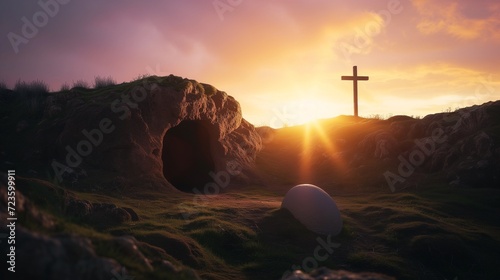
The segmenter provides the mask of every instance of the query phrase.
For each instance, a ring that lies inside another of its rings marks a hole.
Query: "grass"
[[[132,81],[140,80],[145,79],[151,77],[151,74],[145,73],[147,74],[140,74],[135,77]]]
[[[258,186],[245,190],[235,189],[229,193],[210,198],[201,206],[193,202],[193,195],[181,194],[144,193],[142,197],[122,195],[118,196],[89,193],[75,193],[79,198],[97,202],[110,202],[122,207],[132,207],[139,215],[141,221],[103,227],[91,224],[83,225],[60,214],[63,189],[41,180],[30,179],[23,182],[21,191],[29,197],[41,208],[55,216],[65,225],[58,227],[60,231],[77,233],[92,239],[98,255],[114,258],[127,267],[137,279],[160,279],[168,272],[150,272],[131,256],[121,253],[111,240],[112,236],[131,235],[140,241],[164,250],[162,254],[143,245],[138,249],[147,257],[155,260],[162,258],[187,269],[195,269],[200,276],[207,279],[278,279],[294,265],[300,265],[308,257],[313,256],[318,237],[325,238],[308,231],[285,210],[279,210],[282,196],[272,191],[260,192]],[[332,240],[341,245],[329,257],[318,265],[357,271],[373,271],[389,274],[401,279],[451,279],[458,275],[459,279],[496,279],[495,252],[500,249],[500,226],[497,220],[500,210],[496,203],[500,198],[500,191],[488,189],[460,189],[438,188],[415,193],[340,195],[334,197],[341,211],[344,222],[343,232]],[[182,215],[187,211],[194,211],[192,215]],[[182,202],[187,207],[178,207]]]
[[[111,76],[105,77],[96,76],[95,79],[94,84],[94,88],[97,89],[111,86],[116,85],[116,82]]]
[[[85,100],[89,102],[102,103],[109,103],[117,99],[122,99],[121,95],[125,93],[130,94],[136,90],[144,88],[151,91],[156,85],[166,87],[170,87],[180,91],[183,90],[193,89],[193,81],[172,75],[164,77],[144,75],[140,77],[140,79],[129,82],[108,86],[112,83],[112,78],[107,77],[111,80],[103,83],[100,83],[98,87],[91,89],[86,81],[79,81],[73,85],[73,91],[80,95]]]
[[[74,82],[73,83],[72,88],[75,89],[81,88],[82,89],[88,89],[90,87],[88,83],[84,80],[78,80]]]
[[[24,81],[18,80],[15,85],[13,90],[21,94],[30,94],[47,93],[49,92],[49,88],[47,84],[44,82],[40,80],[36,80],[29,83],[28,83]]]
[[[69,91],[70,90],[70,86],[66,83],[63,83],[61,86],[59,91],[61,92],[65,91]]]
[[[382,130],[397,122],[410,123],[416,121],[410,117],[395,116],[386,120],[345,117],[322,121],[317,125],[290,127],[274,131],[257,158],[256,167],[265,184],[245,187],[230,186],[224,194],[212,197],[198,197],[193,194],[145,191],[139,185],[134,187],[142,191],[132,193],[122,189],[118,183],[115,190],[100,190],[97,186],[113,180],[113,174],[104,171],[89,179],[98,191],[90,192],[75,188],[71,190],[77,198],[97,202],[113,203],[120,207],[130,207],[138,213],[141,220],[115,224],[69,217],[64,214],[64,199],[69,190],[41,179],[18,179],[19,188],[41,211],[51,216],[57,226],[46,230],[30,216],[20,217],[20,222],[29,229],[49,235],[64,233],[76,234],[89,238],[98,256],[114,258],[127,268],[135,279],[192,279],[193,270],[204,279],[222,280],[237,279],[278,279],[294,266],[302,266],[305,260],[313,256],[319,238],[327,238],[310,232],[294,219],[289,212],[280,209],[282,197],[292,185],[307,182],[317,184],[332,195],[340,209],[344,223],[342,233],[332,239],[340,245],[326,260],[318,262],[319,266],[356,271],[371,271],[385,273],[400,279],[497,279],[497,253],[500,249],[500,221],[499,190],[486,188],[466,189],[450,188],[432,173],[419,183],[422,187],[391,193],[382,175],[387,170],[395,170],[397,163],[368,157],[357,159],[358,145],[367,134]],[[164,77],[148,76],[132,82],[92,89],[82,82],[70,92],[55,93],[79,95],[84,102],[105,103],[137,88],[155,84],[195,94],[213,95],[217,89],[191,80],[173,76]],[[137,250],[152,262],[156,269],[152,271],[138,259],[137,253],[127,254],[115,241],[117,236],[132,236],[138,240]],[[181,268],[179,275],[157,265],[162,260],[166,260]],[[499,126],[491,126],[485,131],[497,142],[500,138]],[[14,137],[39,129],[40,124],[32,120],[28,131],[5,136]],[[14,113],[22,111],[25,105],[16,103],[9,109]],[[9,128],[15,129],[13,120],[20,119],[8,112]],[[497,110],[491,110],[492,120],[500,119]],[[25,163],[26,168],[33,168],[32,163]],[[26,88],[24,81],[17,89]],[[417,171],[412,177],[420,178]]]
[[[23,112],[27,112],[30,117],[39,117],[43,113],[45,104],[45,100],[49,92],[49,86],[44,82],[40,80],[36,80],[28,83],[24,81],[18,80],[15,85],[13,90],[17,98],[19,106],[20,106],[19,110]]]

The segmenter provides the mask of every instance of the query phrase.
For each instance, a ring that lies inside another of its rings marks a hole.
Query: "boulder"
[[[106,280],[113,279],[117,273],[124,275],[127,273],[119,263],[112,259],[97,256],[90,240],[86,238],[73,235],[61,235],[52,237],[28,231],[22,227],[18,226],[16,237],[16,255],[17,267],[30,269],[19,269],[15,272],[18,279],[36,279],[43,275],[44,279],[99,279]]]
[[[114,204],[110,203],[92,203],[92,210],[91,214],[89,218],[99,223],[109,223],[114,224],[112,223],[120,224],[132,220],[131,214],[122,208],[118,207]]]
[[[64,201],[64,213],[73,217],[79,218],[83,221],[93,224],[119,224],[130,221],[138,221],[139,217],[135,210],[128,207],[118,207],[114,204],[110,203],[93,203],[87,200],[82,200],[78,199],[72,194],[68,192],[65,196]]]
[[[132,236],[122,236],[114,238],[110,241],[112,247],[115,248],[116,253],[121,255],[125,255],[133,259],[134,262],[139,264],[142,267],[146,267],[150,271],[154,270],[150,262],[143,254],[140,250],[138,244],[137,240]]]
[[[139,216],[135,211],[134,209],[127,207],[123,207],[121,208],[128,212],[130,216],[132,221],[138,221],[140,220]]]
[[[68,195],[65,198],[65,212],[66,214],[74,217],[81,218],[87,217],[91,214],[92,210],[92,203],[86,200],[82,200],[76,199],[74,196]]]
[[[50,229],[54,228],[55,224],[55,218],[41,210],[19,191],[17,189],[15,192],[16,214],[21,215],[24,219],[24,221],[32,223],[33,225],[37,225],[45,229]],[[0,201],[3,201],[0,204],[0,218],[5,222],[9,214],[7,203],[3,203],[8,201],[8,190],[6,184],[5,186],[2,181],[0,184]]]

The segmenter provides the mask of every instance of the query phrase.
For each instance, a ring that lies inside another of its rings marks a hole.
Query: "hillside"
[[[276,184],[296,184],[305,181],[318,184],[336,193],[359,191],[381,192],[424,189],[439,184],[465,188],[500,188],[500,101],[460,109],[454,112],[432,114],[419,119],[404,116],[395,116],[386,120],[357,118],[345,116],[319,121],[304,125],[276,130],[266,127],[258,128],[264,143],[264,148],[259,154],[257,163],[267,180]]]
[[[433,114],[419,119],[397,116],[384,120],[343,116],[300,126],[275,129],[265,127],[255,128],[243,119],[237,101],[212,86],[173,76],[155,77],[161,89],[148,88],[146,100],[131,108],[124,123],[109,109],[116,97],[132,91],[139,81],[97,89],[77,88],[62,92],[23,95],[7,89],[0,93],[1,167],[0,198],[0,220],[4,223],[10,215],[6,203],[9,197],[8,180],[16,182],[16,275],[1,270],[10,279],[160,279],[278,279],[300,269],[317,276],[323,273],[334,275],[348,274],[350,279],[362,279],[364,272],[381,273],[370,279],[497,279],[499,271],[496,263],[500,249],[500,178],[500,101],[464,108],[454,112]],[[322,236],[309,231],[280,206],[285,192],[298,183],[315,183],[331,195],[341,211],[344,226],[338,237]],[[117,128],[61,180],[51,172],[51,159],[65,160],[65,146],[78,147],[81,129],[89,130],[103,118],[111,119]],[[316,252],[320,244],[336,244],[323,250],[329,254],[318,259]],[[2,255],[6,256],[11,249],[2,246]],[[9,177],[6,171],[14,169],[16,175]]]

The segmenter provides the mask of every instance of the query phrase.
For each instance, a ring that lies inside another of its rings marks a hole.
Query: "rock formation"
[[[33,97],[33,102],[22,101],[15,93],[7,91],[2,92],[2,110],[7,112],[0,126],[16,133],[2,143],[7,161],[29,161],[32,169],[38,164],[42,169],[33,171],[44,174],[49,173],[56,179],[73,185],[86,186],[84,179],[99,177],[101,184],[92,188],[116,189],[140,184],[142,188],[160,188],[171,185],[183,191],[191,191],[197,187],[202,193],[204,185],[212,181],[218,176],[232,182],[247,180],[256,152],[261,148],[261,140],[252,125],[243,119],[239,103],[232,97],[210,85],[170,75],[166,77],[150,77],[128,83],[95,89],[75,88],[70,90]]]
[[[407,159],[424,174],[438,173],[452,185],[474,187],[498,187],[500,183],[500,150],[499,144],[500,120],[499,116],[500,108],[500,101],[496,101],[461,109],[454,112],[433,114],[427,116],[420,120],[405,121],[401,124],[397,121],[391,122],[391,129],[408,131],[405,133],[392,133],[398,141],[391,141],[391,150],[400,151],[393,158],[397,157]],[[404,143],[412,143],[405,147]]]

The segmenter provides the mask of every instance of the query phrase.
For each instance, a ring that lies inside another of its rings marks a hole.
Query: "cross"
[[[369,80],[369,77],[367,76],[358,76],[357,73],[357,66],[353,66],[353,76],[341,76],[341,79],[344,80],[352,80],[353,82],[354,102],[354,116],[357,117],[358,117],[358,88],[357,84],[358,80],[360,81],[364,81]]]

